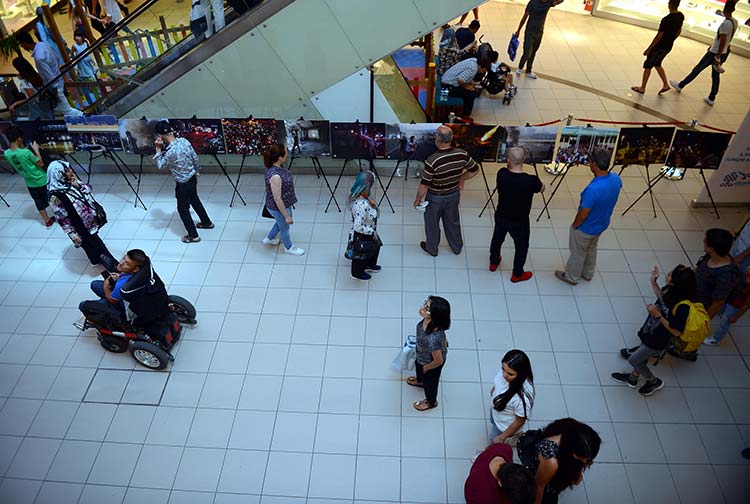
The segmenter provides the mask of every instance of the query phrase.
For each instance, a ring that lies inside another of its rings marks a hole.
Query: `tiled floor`
[[[342,252],[348,226],[348,215],[323,211],[327,191],[313,175],[298,175],[294,239],[309,252],[304,257],[289,257],[259,243],[270,223],[259,217],[260,175],[245,176],[242,188],[251,205],[228,208],[229,185],[217,175],[202,175],[199,185],[217,229],[203,232],[203,243],[187,246],[180,243],[181,225],[175,214],[172,183],[167,176],[147,175],[142,193],[150,211],[132,207],[127,187],[114,175],[96,174],[92,182],[111,219],[102,234],[116,255],[134,246],[147,250],[171,291],[195,301],[200,320],[176,347],[176,360],[165,373],[140,369],[128,354],[105,353],[91,332],[80,334],[71,324],[96,272],[58,229],[44,230],[18,177],[0,176],[0,187],[13,206],[0,212],[0,501],[11,503],[231,503],[460,502],[471,456],[486,443],[490,384],[503,351],[516,346],[530,353],[537,381],[533,425],[568,415],[592,423],[604,438],[602,452],[581,486],[565,494],[562,502],[744,502],[749,490],[750,465],[738,453],[750,443],[749,319],[745,318],[721,347],[705,349],[695,364],[666,359],[656,370],[667,386],[649,399],[611,381],[608,373],[625,368],[616,351],[634,339],[649,300],[648,271],[657,263],[663,270],[700,256],[700,230],[717,224],[735,230],[746,216],[725,208],[718,223],[708,210],[689,210],[687,203],[699,188],[696,178],[660,184],[656,220],[645,202],[624,217],[617,216],[601,241],[597,277],[573,289],[552,277],[566,255],[567,233],[578,192],[588,178],[582,167],[570,174],[552,204],[552,218],[534,222],[529,263],[535,279],[511,285],[507,265],[513,251],[507,243],[500,273],[486,271],[490,218],[477,216],[485,198],[480,178],[470,182],[461,202],[466,251],[456,257],[444,246],[435,260],[419,250],[420,215],[409,207],[417,183],[398,179],[390,194],[397,213],[384,209],[380,222],[383,270],[368,284],[351,280]],[[409,406],[420,395],[388,367],[405,334],[413,330],[421,300],[436,292],[452,302],[454,319],[439,408],[421,415]],[[637,169],[627,169],[620,210],[640,193],[644,184]]]

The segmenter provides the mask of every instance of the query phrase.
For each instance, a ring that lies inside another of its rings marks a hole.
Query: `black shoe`
[[[629,359],[632,355],[639,347],[640,346],[633,346],[635,347],[627,348],[622,348],[620,351],[620,356],[625,359]]]
[[[368,272],[372,273],[375,272],[380,272],[382,269],[383,268],[379,265],[374,265],[374,266],[366,268],[365,271]]]
[[[631,388],[637,388],[638,384],[638,379],[629,373],[619,373],[617,372],[610,374],[614,381],[625,384]]]
[[[647,381],[639,390],[640,395],[649,396],[664,387],[664,381],[657,377],[652,380]]]
[[[215,227],[216,226],[212,223],[205,225],[202,223],[200,222],[196,224],[196,228],[201,229],[214,229]]]
[[[434,254],[428,251],[426,247],[426,242],[422,241],[421,243],[420,241],[420,246],[422,249],[424,251],[433,257],[437,257],[438,254],[436,253]]]
[[[352,275],[350,276],[354,279],[363,280],[369,280],[373,277],[371,275],[367,273],[363,273],[363,274],[359,276]]]

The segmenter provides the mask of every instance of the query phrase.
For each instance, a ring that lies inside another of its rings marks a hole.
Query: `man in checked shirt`
[[[488,60],[484,59],[468,58],[452,66],[442,75],[441,84],[449,89],[449,95],[462,98],[463,102],[463,111],[462,115],[463,119],[470,119],[476,97],[481,93],[481,89],[478,85],[478,80],[477,75],[486,73],[491,64]]]

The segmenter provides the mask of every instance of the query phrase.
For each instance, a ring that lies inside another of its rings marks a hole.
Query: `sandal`
[[[215,227],[216,226],[212,223],[208,225],[205,225],[201,222],[200,222],[196,224],[196,228],[201,229],[214,229]]]
[[[186,235],[181,238],[182,243],[196,243],[201,241],[201,239],[199,236],[193,237],[188,236],[190,235]]]
[[[644,94],[645,92],[645,90],[643,90],[640,88],[636,86],[632,86],[634,87],[631,87],[631,90],[639,94]]]
[[[419,388],[423,388],[423,384],[417,381],[417,378],[414,376],[409,376],[406,381],[407,385],[408,385]]]
[[[416,401],[413,405],[414,408],[419,411],[426,411],[437,407],[438,406],[438,402],[436,401],[434,405],[429,405],[426,400],[419,400],[421,401]]]
[[[668,86],[662,89],[658,92],[658,95],[662,95],[662,94],[671,90],[671,88],[672,87]]]

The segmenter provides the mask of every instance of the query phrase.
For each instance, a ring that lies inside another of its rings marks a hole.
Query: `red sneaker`
[[[533,277],[533,273],[530,271],[524,271],[520,276],[512,275],[510,279],[512,283],[516,283],[526,281]]]
[[[49,228],[53,226],[55,222],[55,218],[53,217],[51,217],[46,221],[45,226],[47,228]]]
[[[502,256],[501,255],[497,264],[490,262],[489,267],[489,271],[494,272],[496,271],[499,265],[502,260]]]

